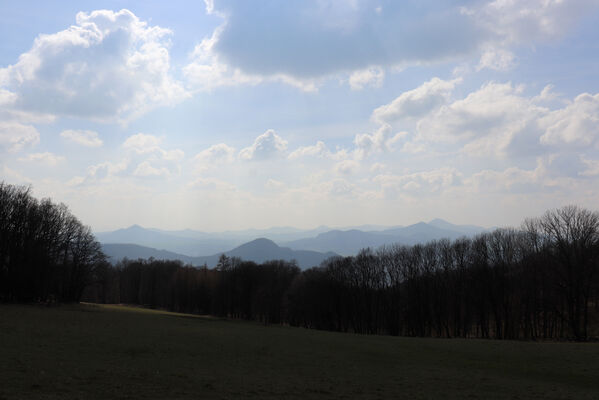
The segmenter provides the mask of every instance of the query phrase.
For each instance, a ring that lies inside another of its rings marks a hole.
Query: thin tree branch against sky
[[[329,0],[266,2],[207,0],[203,2],[87,1],[54,3],[38,1],[4,2],[0,5],[0,180],[13,184],[31,184],[34,195],[67,203],[75,214],[95,230],[109,230],[133,224],[169,229],[190,228],[213,231],[288,225],[307,228],[319,225],[406,224],[438,217],[457,223],[487,225],[516,225],[526,216],[570,203],[596,210],[599,186],[599,0],[456,1],[451,2],[370,0],[343,1]]]

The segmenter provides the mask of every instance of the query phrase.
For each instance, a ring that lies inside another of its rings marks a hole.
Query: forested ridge
[[[86,286],[92,281],[95,269],[106,262],[103,254],[89,227],[83,225],[68,209],[67,205],[54,203],[49,199],[37,200],[31,194],[31,188],[11,185],[0,182],[0,301],[17,302],[28,302],[79,301]]]
[[[435,241],[413,246],[394,245],[377,249],[364,249],[355,257],[333,257],[319,266],[302,271],[292,262],[274,260],[260,264],[222,256],[216,268],[194,268],[177,261],[123,260],[114,267],[106,262],[92,234],[62,205],[55,205],[49,200],[36,201],[26,189],[0,183],[0,299],[4,301],[41,301],[56,300],[135,304],[170,310],[345,332],[413,336],[494,338],[499,339],[562,339],[587,340],[599,337],[599,213],[573,206],[547,211],[543,216],[526,220],[519,229],[500,229],[471,238]]]

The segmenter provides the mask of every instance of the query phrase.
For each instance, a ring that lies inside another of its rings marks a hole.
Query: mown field
[[[81,305],[52,307],[0,305],[0,399],[223,399],[246,398],[265,399],[354,398],[455,399],[599,399],[599,343],[539,343],[449,339],[426,339],[352,335],[214,319],[118,306]]]

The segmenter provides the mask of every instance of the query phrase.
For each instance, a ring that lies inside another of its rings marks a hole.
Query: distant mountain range
[[[428,223],[422,222],[403,227],[396,227],[378,231],[342,230],[333,230],[320,234],[315,237],[303,239],[282,243],[290,248],[320,251],[332,251],[342,255],[354,255],[361,249],[366,247],[377,248],[384,245],[399,243],[406,245],[413,245],[446,238],[453,240],[463,236],[471,236],[484,231],[486,228],[468,225],[455,225],[440,219],[436,219]]]
[[[229,254],[258,262],[270,259],[297,259],[301,266],[307,265],[320,259],[318,254],[355,255],[361,249],[368,247],[374,248],[397,243],[413,245],[443,238],[454,239],[464,236],[472,236],[487,230],[483,227],[471,225],[456,225],[440,219],[435,219],[427,223],[422,222],[411,225],[390,227],[367,225],[351,228],[333,229],[323,226],[310,230],[302,230],[290,227],[278,227],[262,230],[255,229],[212,233],[190,230],[170,231],[144,228],[138,225],[110,232],[96,233],[97,239],[105,246],[106,252],[118,259],[126,256],[130,258],[146,258],[152,256],[157,259],[176,258],[193,265],[214,264],[221,253]],[[257,237],[270,239],[261,239],[253,240]],[[309,253],[297,253],[305,250]]]
[[[230,257],[237,257],[249,261],[253,261],[257,263],[262,263],[269,260],[295,260],[300,268],[307,268],[320,265],[325,260],[331,257],[337,256],[337,254],[332,252],[319,252],[307,250],[295,250],[285,247],[281,247],[269,239],[259,238],[228,251],[208,256],[193,257],[164,250],[159,250],[134,244],[102,244],[104,253],[108,255],[113,263],[124,258],[135,259],[141,258],[146,259],[152,257],[159,260],[179,260],[187,264],[198,266],[206,265],[213,268],[216,265],[221,254],[225,254]]]

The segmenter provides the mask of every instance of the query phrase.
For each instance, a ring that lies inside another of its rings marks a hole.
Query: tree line
[[[48,199],[36,200],[27,188],[0,183],[0,301],[85,301],[134,304],[170,310],[344,332],[414,336],[491,338],[502,339],[568,339],[583,340],[599,337],[599,213],[571,206],[549,211],[539,218],[527,219],[519,229],[499,229],[470,238],[434,241],[413,246],[395,245],[362,250],[356,256],[331,258],[320,265],[303,271],[293,262],[278,260],[258,264],[222,255],[216,268],[188,266],[179,261],[143,260],[122,260],[113,266],[107,262],[89,228],[82,225],[63,204],[54,204]]]
[[[79,301],[86,286],[92,281],[95,268],[106,263],[99,244],[95,239],[89,227],[85,226],[73,215],[64,204],[55,204],[49,199],[36,200],[32,195],[31,188],[11,185],[0,182],[0,301],[11,302],[24,302]]]
[[[434,241],[413,246],[396,245],[363,250],[355,256],[330,258],[320,266],[301,271],[293,262],[273,261],[260,264],[222,256],[214,269],[185,266],[179,262],[152,260],[123,260],[113,268],[106,268],[103,276],[86,292],[90,301],[129,303],[180,311],[344,332],[411,336],[464,337],[507,339],[569,339],[584,340],[599,335],[599,214],[573,206],[568,206],[525,221],[520,229],[499,229],[470,238]]]

